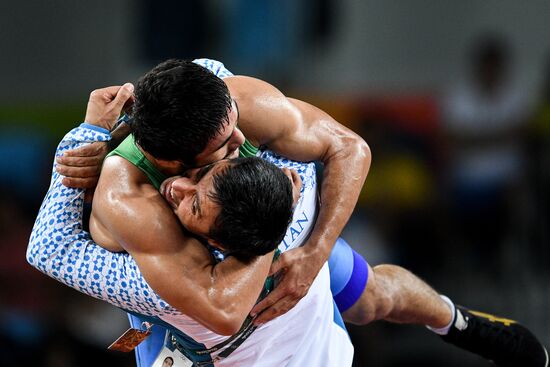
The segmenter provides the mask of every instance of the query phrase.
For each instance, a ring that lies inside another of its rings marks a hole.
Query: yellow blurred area
[[[422,161],[417,159],[403,155],[390,155],[390,156],[375,160],[372,164],[368,179],[361,192],[359,203],[366,206],[372,205],[377,206],[382,204],[391,207],[405,209],[409,209],[424,206],[429,200],[434,188],[433,175]]]

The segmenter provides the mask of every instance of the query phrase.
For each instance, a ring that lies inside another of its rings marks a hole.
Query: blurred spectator
[[[518,191],[518,187],[524,176],[525,157],[522,148],[526,135],[526,123],[531,112],[527,95],[516,77],[512,49],[505,38],[493,34],[489,34],[478,38],[474,44],[469,55],[468,76],[451,88],[443,103],[443,131],[446,138],[444,142],[448,160],[446,180],[450,194],[450,205],[453,215],[452,222],[458,226],[454,235],[469,245],[473,256],[471,260],[477,259],[485,264],[494,261],[492,265],[499,265],[495,250],[510,233],[512,216],[511,199]]]

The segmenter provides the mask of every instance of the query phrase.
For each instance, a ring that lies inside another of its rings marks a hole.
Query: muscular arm
[[[370,165],[370,151],[366,143],[359,137],[348,129],[342,126],[324,112],[304,102],[285,97],[282,93],[269,84],[253,78],[243,77],[235,77],[220,63],[214,60],[203,59],[194,61],[209,69],[226,82],[232,95],[237,101],[240,113],[239,125],[249,140],[257,145],[266,145],[280,154],[296,160],[321,160],[325,165],[323,182],[321,190],[321,209],[315,226],[310,238],[304,247],[283,254],[273,266],[272,271],[285,268],[290,269],[280,285],[263,301],[254,308],[258,313],[286,293],[295,299],[274,312],[270,317],[258,319],[265,322],[274,315],[281,314],[287,311],[303,296],[324,262],[328,257],[335,241],[352,212],[365,179]],[[294,278],[294,287],[284,279]]]
[[[324,177],[321,189],[321,204],[318,218],[310,238],[305,246],[319,270],[323,263],[327,260],[334,243],[352,213],[370,166],[371,156],[369,148],[362,138],[337,122],[323,111],[305,102],[286,97],[274,87],[257,79],[246,77],[232,77],[224,79],[238,104],[240,113],[239,124],[245,135],[256,145],[264,145],[284,156],[296,160],[307,161],[318,160],[324,162]]]
[[[211,329],[223,334],[232,332],[239,328],[261,292],[271,261],[272,254],[256,259],[247,264],[232,257],[214,266],[210,254],[200,242],[184,233],[176,217],[159,193],[147,180],[139,170],[121,157],[110,157],[105,162],[95,195],[92,215],[135,260],[145,279],[159,295],[174,307]],[[230,329],[225,332],[225,325],[232,325]]]
[[[371,157],[368,145],[357,135],[337,122],[323,111],[305,102],[286,97],[279,91],[267,83],[250,77],[230,77],[224,79],[239,107],[239,125],[249,140],[257,146],[264,145],[284,156],[296,160],[307,161],[318,160],[324,163],[324,177],[321,189],[321,201],[320,210],[311,235],[303,247],[284,253],[271,268],[272,273],[281,271],[283,275],[282,281],[272,293],[253,308],[252,314],[263,313],[256,319],[256,323],[262,323],[286,312],[296,304],[307,292],[311,284],[330,254],[335,242],[348,220],[354,208],[370,166]]]
[[[183,237],[179,228],[180,237],[171,239],[179,242],[159,247],[159,239],[163,238],[163,231],[175,229],[158,225],[163,217],[155,221],[154,205],[161,206],[160,202],[152,200],[153,207],[142,219],[126,217],[126,222],[120,217],[119,222],[125,224],[128,230],[139,230],[143,235],[143,241],[150,241],[150,247],[144,247],[141,251],[128,247],[135,259],[126,253],[112,253],[101,248],[91,240],[90,235],[82,229],[82,209],[84,190],[65,188],[61,182],[63,177],[56,172],[54,167],[50,188],[39,212],[29,243],[27,258],[32,265],[61,282],[87,294],[106,301],[121,308],[148,315],[176,314],[181,311],[219,334],[231,334],[239,328],[260,293],[271,262],[269,254],[247,265],[231,258],[217,265],[211,264],[209,255],[197,240]],[[79,127],[68,133],[58,148],[56,157],[69,149],[73,149],[84,143],[109,140],[109,135],[100,129]],[[130,219],[136,219],[135,225],[130,225]]]

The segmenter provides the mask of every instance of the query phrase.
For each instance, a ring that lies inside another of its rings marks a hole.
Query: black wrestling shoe
[[[494,362],[497,366],[532,367],[548,367],[549,361],[547,350],[529,330],[515,321],[463,308],[457,306],[457,312],[454,323],[447,335],[442,336],[442,340],[479,355]]]

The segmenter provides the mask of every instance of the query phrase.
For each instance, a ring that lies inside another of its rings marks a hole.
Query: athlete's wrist
[[[330,248],[328,251],[326,245],[321,243],[321,241],[310,238],[307,242],[302,248],[304,254],[307,258],[308,263],[313,264],[316,268],[321,269],[325,262],[327,261],[330,254]]]
[[[116,125],[110,133],[111,137],[111,139],[108,143],[108,150],[111,151],[117,147],[131,132],[130,125],[124,121],[122,121]]]

